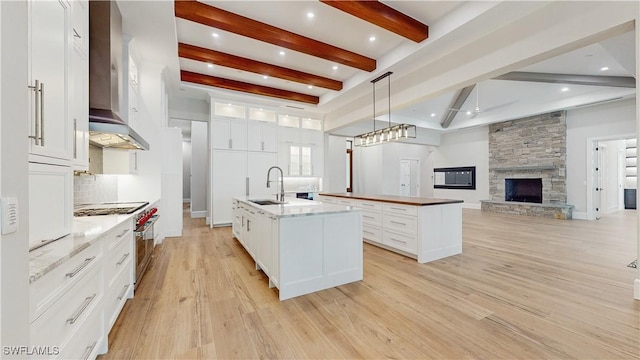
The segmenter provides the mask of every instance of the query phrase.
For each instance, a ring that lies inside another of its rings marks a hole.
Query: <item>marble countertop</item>
[[[106,215],[96,216],[74,217],[72,233],[60,239],[29,252],[29,280],[31,284],[64,262],[104,237],[108,231],[126,221],[131,221],[135,213],[124,215]]]
[[[348,193],[319,193],[320,196],[326,196],[346,198],[363,200],[367,200],[384,202],[408,205],[421,206],[438,205],[456,203],[462,203],[462,200],[446,199],[433,198],[400,196],[390,195],[376,195],[370,194]]]
[[[260,205],[252,202],[249,200],[274,200],[273,198],[255,197],[233,197],[237,200],[255,208],[262,210],[272,215],[279,217],[308,216],[329,214],[336,213],[343,213],[353,211],[361,211],[361,209],[349,206],[323,203],[318,201],[308,200],[304,199],[290,198],[285,199],[285,203],[277,205]]]

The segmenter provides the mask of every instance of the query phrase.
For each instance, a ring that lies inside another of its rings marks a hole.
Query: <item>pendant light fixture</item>
[[[368,146],[390,142],[404,141],[410,138],[416,138],[416,125],[404,124],[391,125],[391,115],[390,98],[391,94],[390,87],[390,76],[393,72],[388,72],[371,81],[373,85],[373,131],[361,134],[354,137],[354,146]],[[376,98],[375,93],[376,87],[376,83],[384,78],[388,78],[388,127],[376,130],[376,118],[375,120],[376,113],[375,108]]]

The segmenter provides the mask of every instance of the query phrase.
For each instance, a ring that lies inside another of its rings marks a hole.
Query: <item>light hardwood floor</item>
[[[363,281],[280,302],[263,273],[255,269],[250,257],[231,235],[230,228],[208,229],[203,220],[186,218],[183,237],[166,239],[156,250],[154,261],[136,292],[134,299],[129,300],[109,336],[109,352],[100,359],[203,359],[304,358],[487,359],[640,359],[640,301],[633,300],[634,269],[626,267],[636,255],[636,213],[629,210],[610,215],[599,221],[567,221],[482,213],[476,210],[463,210],[463,254],[426,264],[365,244]]]

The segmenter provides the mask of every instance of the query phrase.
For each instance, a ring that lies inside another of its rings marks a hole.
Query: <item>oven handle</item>
[[[144,233],[155,224],[159,217],[159,215],[155,214],[157,215],[153,215],[141,228],[136,229],[135,234],[137,236],[139,236]]]

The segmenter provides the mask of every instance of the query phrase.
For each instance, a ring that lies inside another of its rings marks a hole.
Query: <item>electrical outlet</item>
[[[16,232],[18,228],[19,221],[18,214],[18,199],[15,197],[5,197],[7,198],[2,198],[0,203],[1,207],[1,232],[3,235]]]

